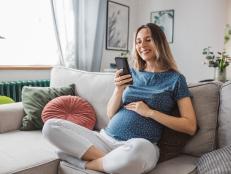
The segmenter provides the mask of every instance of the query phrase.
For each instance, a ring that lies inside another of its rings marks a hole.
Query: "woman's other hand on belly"
[[[142,101],[138,101],[136,102],[132,102],[124,106],[126,109],[131,110],[138,113],[140,115],[144,117],[149,117],[150,114],[149,114],[152,110],[147,104]]]

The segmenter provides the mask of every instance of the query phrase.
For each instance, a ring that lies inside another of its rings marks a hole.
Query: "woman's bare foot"
[[[104,172],[102,160],[102,158],[100,158],[95,160],[89,161],[87,162],[85,166],[86,170],[87,169],[98,171]]]
[[[82,160],[89,161],[90,161],[103,157],[106,153],[99,149],[94,146],[91,146],[87,151],[82,157]]]

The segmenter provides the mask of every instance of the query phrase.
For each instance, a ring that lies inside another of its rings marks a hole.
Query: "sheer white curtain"
[[[60,53],[60,64],[61,64],[67,67],[76,68],[81,70],[92,71],[100,71],[101,60],[102,56],[104,35],[106,20],[106,12],[107,0],[51,0],[54,22],[56,29],[56,36],[59,47]]]

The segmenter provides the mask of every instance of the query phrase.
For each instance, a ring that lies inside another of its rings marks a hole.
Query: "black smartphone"
[[[123,76],[122,75],[130,74],[131,76],[131,74],[127,58],[121,57],[115,57],[115,61],[117,69],[123,69],[123,72],[119,75]],[[131,82],[128,83],[131,84],[132,84],[132,80]]]
[[[115,61],[117,69],[123,69],[123,71],[120,75],[132,74],[130,72],[130,70],[129,65],[127,59],[128,58],[120,57],[115,57]]]

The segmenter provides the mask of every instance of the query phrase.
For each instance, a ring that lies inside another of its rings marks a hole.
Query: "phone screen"
[[[127,59],[128,58],[120,57],[115,57],[115,60],[117,69],[123,69],[123,71],[120,75],[132,74],[130,72],[130,70],[129,65]]]
[[[115,60],[117,69],[123,69],[123,71],[120,75],[120,76],[128,74],[131,74],[127,58],[121,57],[115,57]],[[133,81],[131,81],[127,84],[133,84]]]

